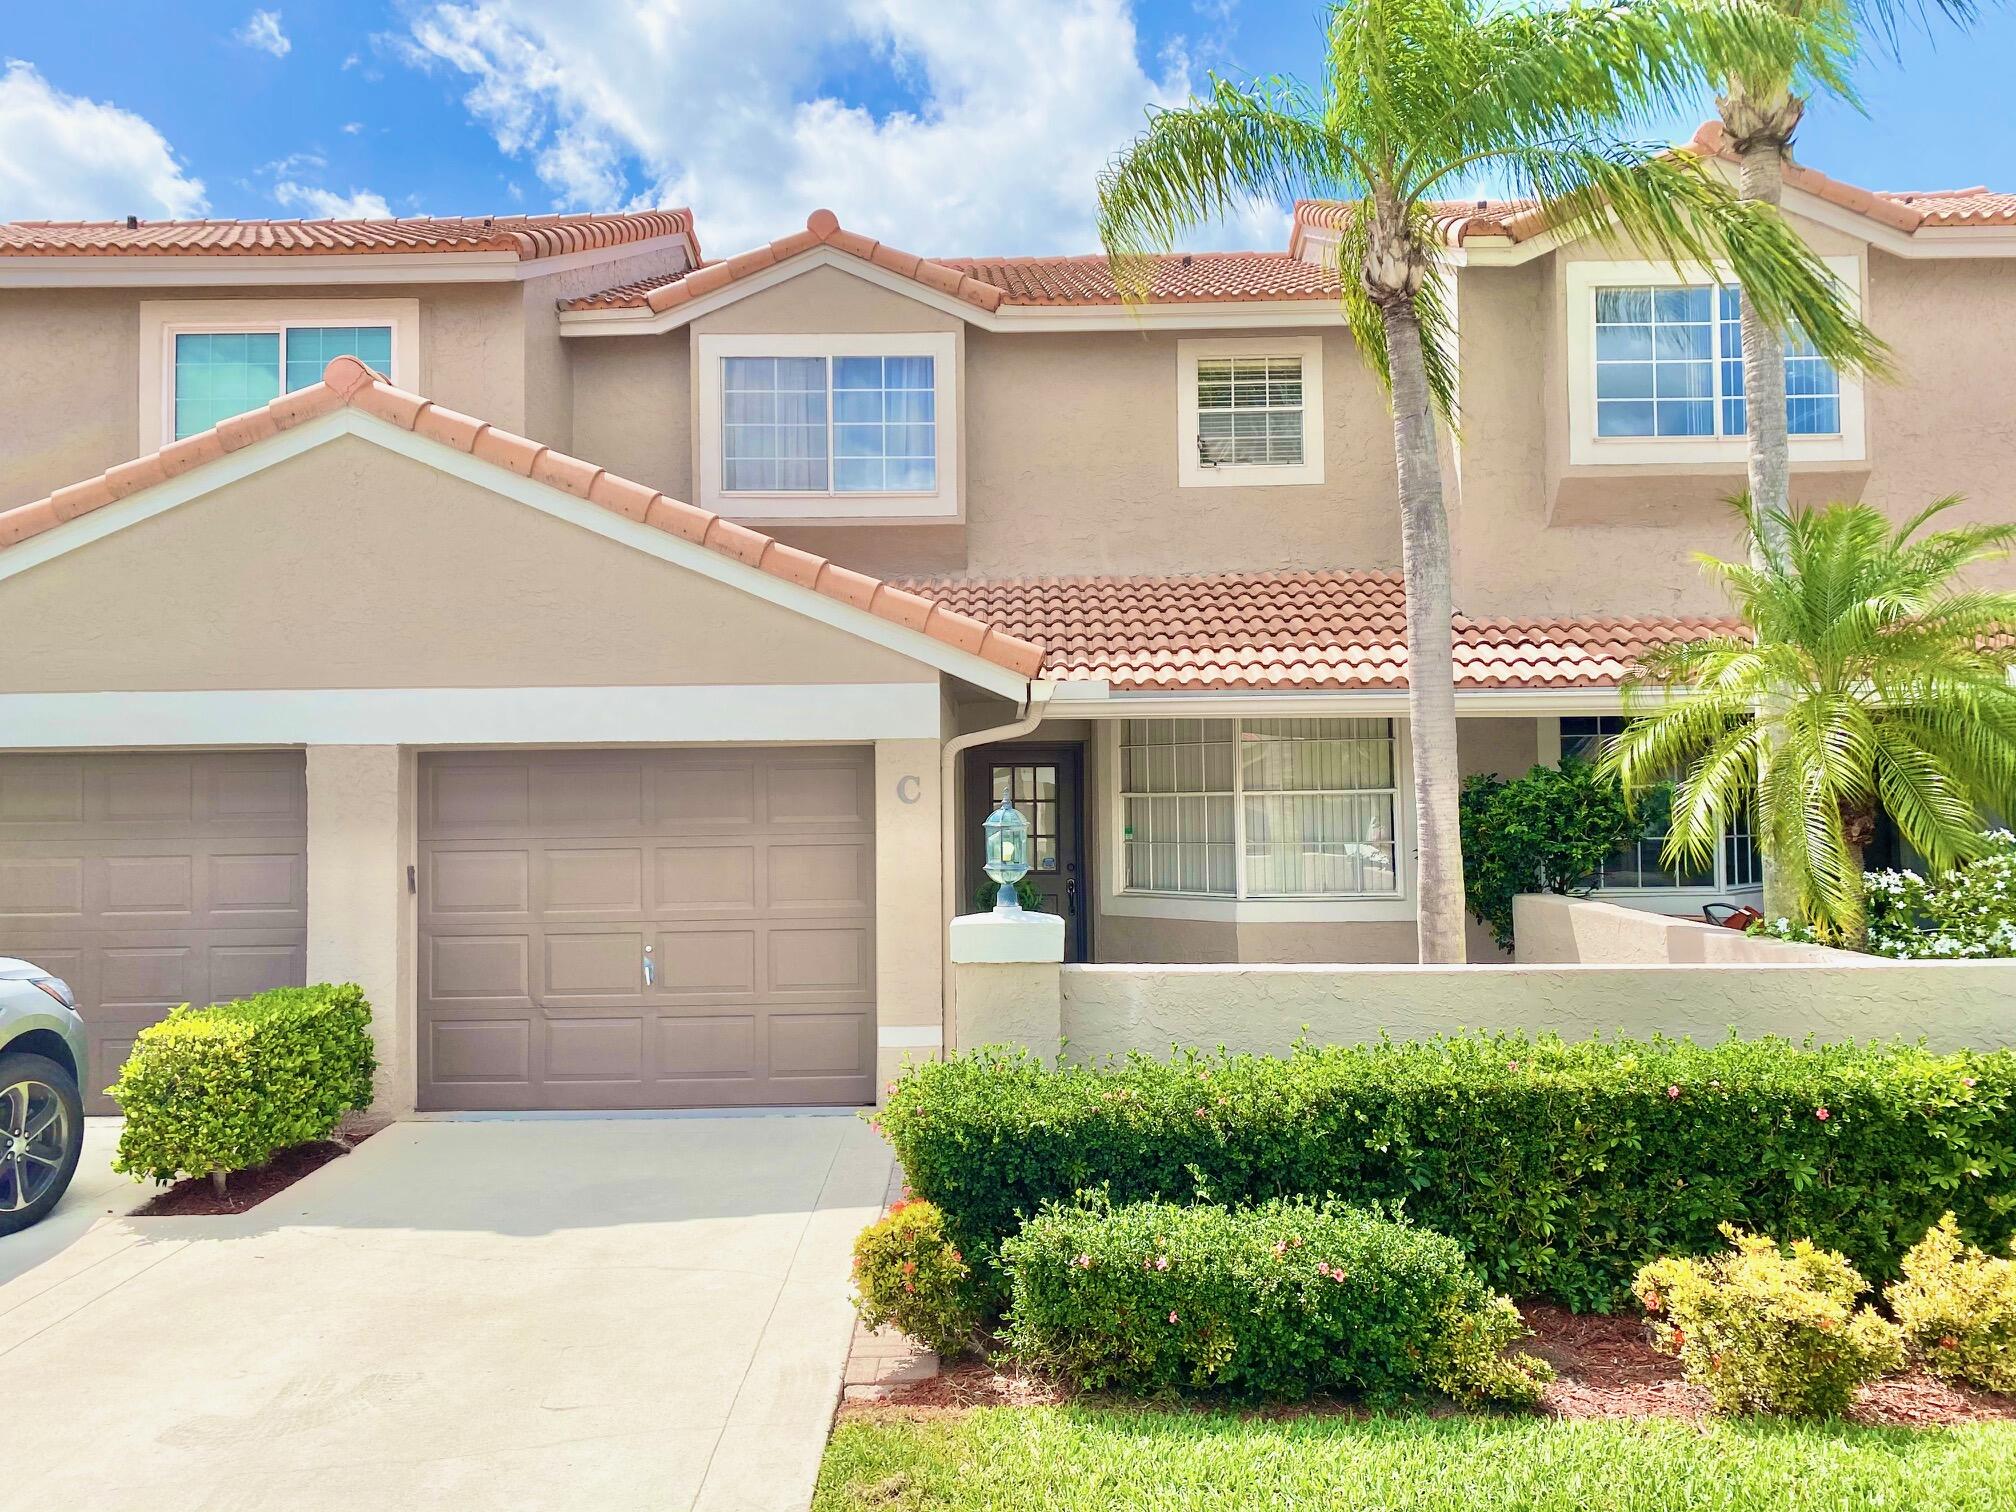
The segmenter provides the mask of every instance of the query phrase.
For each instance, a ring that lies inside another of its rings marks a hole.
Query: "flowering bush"
[[[1012,1285],[1009,1340],[1023,1358],[1088,1386],[1138,1390],[1215,1390],[1240,1399],[1289,1399],[1348,1388],[1388,1399],[1435,1389],[1463,1399],[1530,1402],[1551,1373],[1539,1360],[1504,1353],[1527,1330],[1510,1301],[1493,1295],[1454,1240],[1343,1205],[1279,1199],[1248,1209],[1144,1203],[1111,1208],[1102,1202],[1043,1210],[1002,1247]]]
[[[1903,1278],[1889,1287],[1885,1296],[1915,1355],[1931,1371],[1989,1391],[2016,1392],[2016,1260],[1993,1257],[1963,1242],[1954,1214],[1947,1213],[1903,1259]]]
[[[1983,856],[1934,880],[1910,870],[1884,870],[1863,874],[1867,934],[1862,947],[1868,953],[1899,959],[1963,959],[2016,958],[2016,835],[2005,829],[1988,834],[1989,850]],[[1800,943],[1825,943],[1811,925],[1783,917],[1751,924],[1748,934]]]
[[[958,1355],[971,1341],[981,1319],[971,1289],[971,1272],[959,1250],[945,1238],[942,1214],[929,1202],[904,1201],[893,1204],[883,1218],[862,1231],[854,1243],[853,1264],[859,1316],[870,1329],[890,1325],[946,1357]]]
[[[1719,1412],[1755,1411],[1796,1416],[1831,1416],[1847,1408],[1857,1386],[1902,1364],[1903,1333],[1869,1308],[1854,1305],[1867,1284],[1843,1256],[1799,1239],[1787,1252],[1774,1240],[1723,1226],[1733,1251],[1708,1258],[1665,1258],[1646,1265],[1632,1288],[1645,1311],[1655,1347],[1680,1359],[1686,1379],[1705,1388]]]
[[[1475,1035],[1423,1041],[1304,1048],[1286,1057],[1202,1055],[1050,1070],[1029,1056],[982,1051],[913,1067],[889,1097],[881,1118],[913,1188],[943,1209],[948,1234],[969,1258],[990,1307],[1005,1299],[994,1261],[1000,1242],[1044,1206],[1102,1187],[1118,1202],[1208,1199],[1238,1205],[1291,1194],[1377,1207],[1403,1204],[1411,1221],[1456,1239],[1496,1290],[1606,1311],[1625,1299],[1637,1267],[1659,1255],[1717,1250],[1720,1222],[1813,1237],[1880,1281],[1894,1278],[1903,1253],[1949,1207],[1977,1242],[2000,1245],[2016,1225],[2016,1052],[1950,1056],[1893,1044],[1798,1046],[1781,1040],[1568,1042],[1512,1035]]]

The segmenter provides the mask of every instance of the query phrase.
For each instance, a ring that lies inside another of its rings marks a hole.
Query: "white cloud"
[[[411,63],[465,77],[465,103],[507,153],[527,159],[559,205],[592,209],[627,203],[692,204],[708,249],[727,253],[793,231],[812,208],[828,206],[846,223],[905,248],[939,255],[1092,250],[1095,174],[1143,125],[1144,108],[1185,96],[1191,67],[1179,47],[1144,69],[1129,0],[1029,0],[1010,8],[974,0],[773,0],[769,5],[691,5],[682,0],[435,0],[392,45]],[[858,67],[865,53],[917,103],[880,114],[820,93],[820,80],[836,63]],[[1199,245],[1250,242],[1256,218],[1197,239]],[[1263,219],[1276,231],[1285,223],[1270,206]]]
[[[365,125],[360,121],[344,122],[340,129],[345,134],[354,136],[362,133]]]
[[[283,179],[274,184],[273,195],[278,204],[319,218],[346,219],[389,218],[392,212],[386,200],[373,191],[352,189],[347,196],[322,188]]]
[[[207,207],[203,183],[187,173],[157,129],[140,116],[113,105],[63,93],[51,87],[30,63],[9,59],[0,78],[0,218],[111,218],[131,214],[170,218],[200,215]]]
[[[238,41],[250,47],[264,51],[276,58],[283,58],[291,51],[292,43],[282,30],[280,13],[276,10],[254,10],[236,35]]]

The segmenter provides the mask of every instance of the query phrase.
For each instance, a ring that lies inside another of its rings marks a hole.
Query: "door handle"
[[[646,944],[644,948],[643,969],[644,983],[647,988],[653,985],[655,980],[655,973],[652,946]]]
[[[1077,878],[1074,876],[1067,878],[1065,893],[1068,913],[1075,916],[1077,897]]]

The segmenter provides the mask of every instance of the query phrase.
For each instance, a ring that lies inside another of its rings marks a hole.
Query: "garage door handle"
[[[654,963],[652,955],[653,947],[646,945],[644,949],[643,970],[645,987],[653,986],[655,978]]]

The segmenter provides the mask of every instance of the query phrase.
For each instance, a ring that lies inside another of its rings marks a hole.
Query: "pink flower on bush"
[[[1508,1071],[1515,1074],[1519,1069],[1519,1062],[1515,1060],[1508,1063]]]
[[[1074,1258],[1073,1265],[1082,1270],[1090,1270],[1094,1264],[1092,1258],[1089,1254],[1081,1253]]]
[[[1154,1267],[1157,1271],[1166,1272],[1170,1267],[1171,1261],[1165,1256],[1155,1258]]]
[[[1976,1079],[1972,1077],[1964,1077],[1962,1080],[1962,1086],[1969,1088],[1973,1088],[1976,1084]]]
[[[1676,1085],[1669,1085],[1666,1090],[1666,1094],[1670,1100],[1677,1100],[1681,1094],[1681,1089]]]
[[[1828,1120],[1831,1116],[1830,1110],[1826,1106],[1821,1106],[1815,1109],[1815,1118],[1823,1122]]]
[[[1173,1309],[1168,1316],[1168,1320],[1170,1324],[1177,1324],[1179,1315]]]
[[[1205,1107],[1200,1107],[1195,1110],[1195,1117],[1202,1119],[1208,1117],[1208,1111]]]

